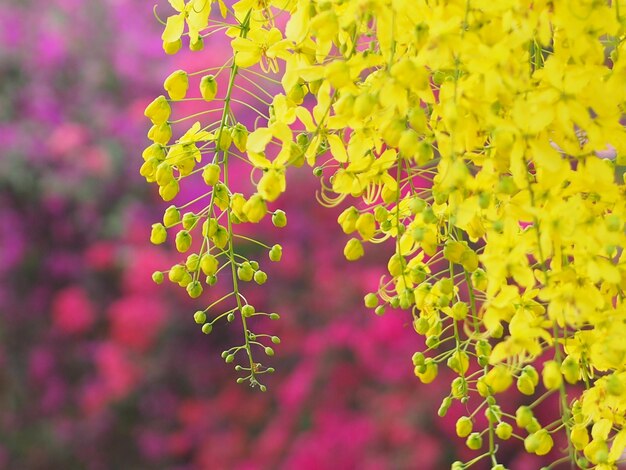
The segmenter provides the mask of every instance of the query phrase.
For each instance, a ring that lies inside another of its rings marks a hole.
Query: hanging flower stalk
[[[238,254],[242,243],[258,243],[278,262],[282,249],[236,234],[235,227],[242,223],[257,223],[269,214],[277,228],[286,225],[285,212],[270,209],[286,188],[286,169],[306,163],[321,180],[320,203],[331,207],[351,200],[338,219],[341,230],[349,236],[343,252],[348,261],[359,261],[369,244],[386,242],[392,252],[378,291],[365,295],[365,305],[381,316],[390,308],[410,313],[415,331],[425,338],[425,348],[412,355],[415,374],[424,384],[433,381],[444,366],[456,375],[438,413],[443,416],[456,400],[468,411],[456,424],[457,433],[477,455],[472,461],[452,465],[459,470],[487,458],[493,469],[503,469],[497,458],[498,441],[517,439],[529,453],[554,456],[552,467],[567,461],[581,468],[616,469],[626,448],[626,309],[624,303],[626,280],[623,171],[626,137],[622,122],[626,93],[625,1],[343,0],[242,0],[233,4],[209,0],[169,1],[175,12],[165,22],[163,50],[173,54],[188,40],[191,50],[200,50],[206,37],[221,32],[231,38],[232,58],[212,75],[203,75],[196,91],[189,91],[189,77],[200,72],[176,71],[164,81],[168,97],[160,96],[145,110],[153,125],[140,174],[157,183],[163,200],[173,201],[186,177],[203,179],[208,191],[201,199],[170,206],[152,231],[151,242],[162,243],[173,231],[178,252],[195,251],[168,271],[154,274],[157,283],[166,276],[196,297],[230,271],[234,307],[218,312],[223,297],[193,316],[206,334],[222,319],[241,321],[244,343],[224,352],[225,361],[244,373],[239,380],[259,385],[259,375],[273,370],[255,361],[257,351],[270,357],[279,338],[253,333],[250,325],[261,313],[246,302],[241,286],[247,281],[266,282],[260,263]],[[208,104],[205,116],[220,115],[212,122],[197,121],[179,137],[172,138],[171,106],[189,95]],[[243,103],[259,115],[249,131],[232,111],[233,90],[245,81],[254,87]],[[234,157],[249,163],[256,190],[251,194],[235,193],[229,173]],[[532,410],[550,395],[557,395],[561,417],[554,423],[540,423]],[[529,398],[528,404],[512,410],[498,397],[513,387]],[[218,90],[216,75],[229,73],[226,91]],[[203,208],[181,215],[181,210],[202,202]],[[555,442],[566,442],[565,449],[555,449]]]

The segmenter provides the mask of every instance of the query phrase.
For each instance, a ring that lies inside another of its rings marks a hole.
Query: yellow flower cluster
[[[168,272],[171,280],[185,286],[192,297],[203,291],[197,275],[203,271],[210,286],[222,255],[232,270],[237,309],[243,318],[252,384],[258,369],[249,352],[254,336],[247,327],[237,280],[265,279],[255,262],[241,261],[234,253],[233,223],[259,221],[286,187],[285,173],[288,166],[311,165],[322,183],[322,204],[336,205],[350,198],[355,202],[338,217],[341,229],[350,236],[343,253],[350,262],[363,257],[366,243],[393,242],[394,249],[378,292],[366,295],[365,304],[382,316],[388,307],[411,311],[415,332],[425,337],[426,349],[412,356],[416,376],[425,383],[435,380],[441,365],[457,374],[439,412],[442,416],[456,399],[469,409],[456,427],[470,449],[484,451],[470,462],[453,464],[459,470],[487,457],[495,470],[505,468],[497,459],[497,440],[519,439],[527,452],[545,456],[553,450],[555,434],[564,433],[569,447],[555,462],[569,461],[581,468],[616,469],[626,450],[626,282],[625,189],[621,167],[626,164],[626,131],[622,124],[626,95],[626,0],[241,0],[231,7],[215,1],[222,19],[211,19],[211,0],[170,1],[176,13],[168,18],[163,38],[166,51],[188,34],[192,50],[203,37],[222,29],[232,40],[229,86],[220,107],[222,119],[205,127],[198,122],[171,144],[170,102],[187,97],[189,74],[176,70],[164,83],[170,98],[158,97],[145,111],[153,124],[141,174],[157,184],[164,200],[175,198],[182,178],[200,173],[209,187],[209,205],[198,213],[185,213],[175,244],[182,253],[191,247],[191,229],[203,219],[201,250]],[[266,104],[251,132],[233,118],[230,105],[232,87],[239,76],[259,76],[277,72],[283,91]],[[251,197],[231,192],[227,175],[229,155],[238,151],[261,176]],[[559,395],[561,418],[557,423],[539,423],[532,410],[552,393]],[[514,387],[535,401],[511,411],[496,396]],[[164,242],[166,229],[180,222],[177,206],[171,206],[168,220],[153,227],[152,242]],[[217,93],[214,76],[202,77],[199,100],[212,101]],[[483,411],[488,428],[473,432],[475,416]],[[284,213],[274,212],[275,225],[282,226]],[[204,311],[196,320],[206,325]]]

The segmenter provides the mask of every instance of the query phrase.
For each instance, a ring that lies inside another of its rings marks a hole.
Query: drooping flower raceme
[[[277,227],[286,225],[285,212],[269,209],[285,190],[287,168],[307,163],[321,180],[321,203],[332,206],[352,200],[337,221],[348,236],[343,255],[352,262],[364,256],[368,243],[388,242],[394,248],[377,292],[365,295],[365,304],[381,316],[390,308],[410,311],[416,333],[425,337],[426,349],[413,354],[414,374],[425,383],[435,380],[442,366],[457,374],[439,411],[442,416],[456,399],[469,410],[457,423],[457,434],[479,455],[470,462],[453,464],[458,470],[487,457],[498,470],[497,440],[519,439],[528,453],[554,455],[555,462],[569,461],[581,468],[616,469],[626,447],[626,312],[623,293],[626,286],[624,218],[626,210],[622,167],[626,160],[626,134],[622,122],[626,93],[625,1],[343,0],[242,0],[231,6],[207,0],[179,1],[168,18],[163,40],[167,52],[186,35],[193,50],[204,37],[222,30],[231,39],[232,59],[212,75],[204,75],[196,92],[188,85],[191,74],[178,69],[164,81],[169,98],[160,95],[145,111],[153,125],[141,172],[148,182],[157,182],[163,200],[174,200],[186,177],[203,178],[208,190],[203,199],[169,206],[162,222],[154,224],[151,241],[161,244],[173,230],[178,251],[192,254],[167,271],[167,277],[196,298],[226,270],[232,280],[233,307],[214,315],[213,308],[227,299],[221,298],[193,316],[207,334],[218,320],[240,318],[244,331],[244,343],[224,352],[226,363],[245,355],[246,362],[235,367],[255,386],[261,373],[273,370],[255,361],[253,353],[258,346],[270,357],[277,338],[253,333],[248,323],[261,313],[246,302],[240,286],[251,279],[262,285],[267,278],[259,263],[238,253],[239,241],[252,241],[235,233],[235,224],[260,222],[268,213]],[[218,120],[196,123],[179,137],[172,137],[171,105],[188,97],[217,105]],[[247,129],[232,111],[233,90],[250,81],[262,97],[249,93],[245,104],[259,114],[253,129]],[[228,176],[233,157],[249,161],[257,192],[247,195],[237,192]],[[551,393],[559,396],[561,419],[554,423],[539,423],[532,409]],[[510,388],[537,399],[527,406],[509,410],[497,397]],[[278,78],[282,90],[267,101],[267,84]],[[258,243],[267,248],[270,260],[280,260],[281,248]],[[561,433],[568,443],[563,455],[553,448]],[[216,75],[228,73],[227,90],[218,90]],[[474,431],[478,412],[486,415],[486,428]],[[203,201],[203,208],[180,215],[180,211]]]

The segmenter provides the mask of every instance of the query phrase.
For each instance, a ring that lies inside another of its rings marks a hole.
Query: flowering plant
[[[249,303],[242,289],[246,282],[266,283],[265,260],[248,256],[249,244],[260,245],[271,262],[281,261],[282,246],[263,243],[241,228],[270,216],[274,227],[286,226],[287,214],[275,205],[286,188],[286,169],[308,164],[320,181],[319,201],[327,207],[353,201],[337,219],[348,239],[343,253],[349,262],[362,259],[367,244],[387,242],[394,247],[377,291],[365,295],[365,305],[381,316],[390,308],[409,311],[416,333],[425,338],[425,348],[412,356],[415,375],[424,383],[435,381],[443,364],[455,374],[438,413],[443,416],[456,400],[467,410],[456,424],[456,432],[478,456],[452,466],[460,470],[487,458],[493,470],[505,468],[498,460],[499,442],[517,438],[528,453],[553,456],[551,467],[567,461],[582,468],[616,469],[626,447],[626,387],[624,221],[626,207],[621,167],[626,151],[626,133],[622,124],[626,71],[624,36],[626,1],[346,0],[241,0],[231,5],[219,0],[169,0],[174,12],[164,21],[163,50],[175,54],[185,40],[193,51],[201,50],[207,37],[220,33],[229,38],[232,52],[222,66],[190,72],[176,70],[164,80],[165,95],[158,96],[144,111],[152,124],[140,174],[158,185],[163,200],[172,202],[189,180],[202,179],[207,189],[201,196],[167,207],[162,221],[152,225],[151,242],[161,245],[173,231],[177,250],[187,256],[169,269],[153,273],[156,284],[167,278],[195,298],[227,281],[230,287],[192,315],[206,335],[222,321],[241,323],[242,342],[224,351],[221,357],[241,374],[237,380],[265,390],[261,377],[275,370],[257,355],[273,356],[280,339],[252,328],[264,318],[277,321],[279,315]],[[558,396],[559,419],[540,423],[533,410],[550,395]],[[254,190],[250,195],[232,173],[235,159],[248,163]],[[535,400],[512,409],[499,398],[515,385],[519,393]],[[256,119],[250,124],[237,115],[237,105],[255,111]],[[183,116],[173,119],[180,105]]]

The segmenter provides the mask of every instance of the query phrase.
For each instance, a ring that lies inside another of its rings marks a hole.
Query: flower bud
[[[279,209],[274,212],[274,213],[272,217],[272,221],[273,225],[279,228],[285,227],[287,224],[287,218],[285,212]]]
[[[580,377],[580,368],[577,360],[576,360],[571,356],[567,356],[563,361],[561,365],[560,370],[563,375],[565,379],[569,384],[573,384],[577,383]]]
[[[200,324],[204,324],[206,321],[206,317],[207,319],[206,313],[203,311],[199,310],[194,313],[194,319],[195,323]]]
[[[570,435],[570,439],[575,448],[580,451],[584,449],[589,443],[589,435],[586,428],[583,424],[575,424],[571,429]]]
[[[229,129],[225,127],[222,131],[218,136],[218,140],[216,142],[216,147],[218,150],[225,151],[229,149],[231,145],[232,141],[232,137],[231,133]]]
[[[219,182],[220,174],[221,171],[219,165],[212,163],[205,166],[202,173],[202,176],[205,183],[210,186],[213,186]]]
[[[338,222],[345,234],[350,234],[356,230],[356,223],[359,216],[359,212],[356,208],[351,206],[343,211],[338,218]]]
[[[280,260],[282,256],[282,246],[277,244],[273,245],[269,252],[269,257],[271,261],[276,262],[280,261]]]
[[[376,230],[375,216],[370,212],[366,212],[359,215],[356,221],[355,226],[360,235],[363,240],[369,240],[373,238]]]
[[[212,239],[214,243],[218,248],[223,249],[226,247],[230,238],[229,233],[224,227],[220,226],[219,225]]]
[[[451,393],[454,398],[459,399],[467,395],[468,389],[467,385],[467,381],[462,377],[456,377],[451,384]]]
[[[142,153],[142,158],[146,161],[151,160],[149,159],[154,159],[160,162],[165,159],[166,155],[164,147],[161,144],[153,143],[147,147]]]
[[[464,416],[459,418],[456,422],[456,432],[457,436],[461,437],[465,437],[469,436],[472,431],[473,427],[473,423],[470,417]]]
[[[180,282],[183,278],[186,272],[185,268],[184,266],[179,264],[180,265],[176,265],[171,268],[168,274],[168,279],[172,282],[176,283]]]
[[[269,347],[265,347],[264,351],[267,356],[273,356],[274,354],[274,349],[268,346]]]
[[[200,91],[203,99],[208,102],[212,101],[215,97],[217,93],[217,83],[213,75],[207,75],[203,76],[200,82]]]
[[[160,223],[154,223],[152,227],[150,238],[151,243],[156,245],[161,244],[165,242],[167,237],[167,232],[164,226]]]
[[[151,127],[148,132],[148,138],[154,142],[163,145],[167,145],[172,136],[172,130],[170,124],[166,122],[160,124],[156,124]]]
[[[458,321],[464,320],[467,316],[468,312],[468,306],[466,302],[459,301],[454,304],[451,309],[451,314],[452,318]]]
[[[254,277],[253,278],[255,282],[259,285],[264,285],[267,280],[267,274],[263,271],[259,270],[254,273]]]
[[[355,238],[351,238],[347,243],[344,248],[343,252],[345,257],[349,261],[354,261],[360,258],[364,255],[364,249],[360,241]]]
[[[186,287],[187,292],[188,294],[191,298],[195,298],[199,297],[202,293],[203,289],[201,283],[198,281],[191,281]]]
[[[168,163],[164,161],[159,164],[156,169],[156,173],[155,175],[157,184],[160,186],[165,186],[176,178],[174,178],[173,170],[172,166]]]
[[[457,348],[447,361],[447,366],[458,374],[463,376],[467,371],[469,367],[469,359],[468,355],[463,351]]]
[[[228,189],[224,184],[218,182],[214,185],[213,194],[214,202],[223,212],[229,207],[230,201],[230,197]]]
[[[189,83],[188,80],[188,76],[186,72],[182,70],[176,70],[167,77],[164,82],[164,88],[168,93],[172,100],[180,100],[185,98],[188,88]]]
[[[515,415],[516,425],[520,428],[525,428],[530,425],[534,417],[532,410],[527,406],[521,406],[517,408]]]
[[[191,51],[202,51],[204,48],[204,44],[203,37],[199,35],[198,36],[195,42],[190,42],[190,43],[189,47]]]
[[[378,305],[378,297],[373,293],[368,293],[364,298],[364,302],[366,307],[369,308],[376,308]]]
[[[237,123],[232,129],[231,133],[233,142],[235,146],[240,152],[244,153],[246,150],[248,134],[247,128],[241,123]]]
[[[408,116],[408,122],[410,127],[420,134],[424,134],[427,128],[427,122],[426,115],[424,109],[420,106],[415,106],[410,109]]]
[[[524,373],[522,373],[517,380],[517,387],[520,392],[525,395],[533,395],[535,391],[535,385],[531,377]]]
[[[159,187],[159,194],[164,201],[169,201],[173,199],[178,193],[180,189],[178,181],[175,179],[173,179],[165,185]]]
[[[182,253],[186,252],[190,247],[192,242],[192,238],[190,234],[187,230],[182,230],[177,233],[175,241],[176,247],[177,250]]]
[[[186,261],[185,264],[186,267],[189,272],[194,272],[198,270],[199,268],[200,256],[199,258],[198,254],[193,253],[188,256]]]
[[[267,207],[265,202],[261,196],[255,193],[244,205],[243,210],[247,217],[249,221],[253,223],[257,223],[261,221],[265,216],[267,212]]]
[[[439,417],[445,417],[452,403],[452,399],[449,397],[445,397],[440,406],[437,413]]]
[[[160,284],[163,282],[164,278],[164,277],[163,273],[159,271],[155,271],[152,275],[152,279],[156,284]]]
[[[466,441],[466,444],[469,449],[473,450],[477,450],[481,448],[483,443],[483,442],[482,438],[480,434],[476,432],[474,432],[469,435]]]
[[[241,266],[237,268],[237,277],[241,280],[245,282],[249,282],[253,279],[254,271],[248,262],[244,262]]]
[[[252,316],[255,312],[255,308],[251,305],[244,305],[241,309],[242,316],[247,318]]]
[[[164,51],[167,55],[171,55],[175,54],[181,49],[182,45],[182,40],[179,38],[178,40],[170,42],[163,42],[162,47]]]
[[[558,364],[554,361],[545,361],[542,373],[542,377],[543,383],[546,389],[551,390],[555,390],[559,389],[562,383],[562,376]]]
[[[552,448],[554,443],[552,438],[548,431],[544,429],[539,430],[530,434],[525,438],[524,442],[524,446],[527,452],[536,454],[541,456],[547,454]]]
[[[438,374],[438,365],[433,359],[429,358],[425,360],[424,365],[415,367],[414,372],[416,376],[420,379],[422,383],[426,384],[430,383],[435,380]],[[423,372],[421,369],[423,366]]]
[[[504,422],[500,422],[496,427],[495,431],[497,436],[501,439],[504,440],[508,440],[512,435],[513,428],[512,427],[509,423]]]
[[[169,118],[171,113],[171,109],[170,105],[165,96],[161,95],[156,98],[145,108],[144,115],[151,120],[154,125],[159,125],[165,123]]]
[[[176,206],[172,205],[165,210],[163,218],[163,224],[168,228],[173,226],[180,222],[180,213]]]
[[[211,333],[213,328],[211,323],[205,323],[202,327],[202,332],[205,334],[209,334]]]

